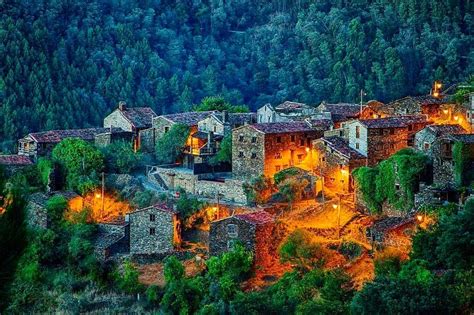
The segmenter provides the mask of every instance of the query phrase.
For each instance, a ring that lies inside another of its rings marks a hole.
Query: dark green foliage
[[[179,198],[176,203],[177,210],[182,218],[185,220],[195,213],[202,209],[205,205],[205,203],[196,198],[189,195],[183,190],[180,190],[180,194]]]
[[[289,177],[294,177],[298,175],[303,175],[304,173],[305,172],[301,169],[296,167],[291,167],[280,171],[274,175],[274,181],[276,185],[280,184],[282,182],[286,179],[291,178]]]
[[[194,107],[194,111],[211,111],[215,110],[220,111],[227,111],[233,113],[243,113],[249,111],[248,107],[244,105],[233,105],[226,101],[223,97],[217,96],[209,96],[211,97],[206,97],[202,100],[200,104]]]
[[[472,157],[474,153],[470,146],[458,141],[456,141],[453,146],[454,175],[456,184],[460,187],[470,185],[474,178],[474,170],[472,167]]]
[[[49,183],[50,174],[54,171],[54,166],[51,160],[44,158],[39,158],[37,163],[37,167],[40,174],[41,183],[42,183],[45,188]]]
[[[161,164],[169,164],[176,163],[181,156],[190,132],[189,127],[183,124],[176,124],[171,127],[169,131],[163,135],[160,139],[157,140],[156,147],[156,154],[157,162]]]
[[[141,166],[142,154],[139,152],[134,152],[134,151],[130,143],[123,141],[118,141],[112,143],[104,148],[102,151],[104,155],[106,168],[109,173],[120,173],[122,174],[129,173],[137,169]]]
[[[129,294],[132,294],[140,292],[143,290],[143,285],[139,283],[138,279],[139,275],[138,271],[131,261],[125,261],[121,266],[119,271],[117,271],[115,276],[118,287],[123,291]]]
[[[263,176],[265,175],[261,175],[254,178],[249,182],[243,183],[243,190],[246,195],[247,203],[250,204],[260,204],[265,203],[270,196],[273,186],[270,178]]]
[[[163,199],[161,198],[149,190],[144,190],[136,193],[130,203],[138,209],[150,206],[157,203],[159,201]]]
[[[457,103],[462,104],[469,104],[469,95],[474,92],[474,75],[471,74],[468,79],[464,82],[460,83],[454,95],[454,99]]]
[[[52,156],[54,162],[61,166],[61,168],[66,178],[67,188],[75,190],[83,194],[94,189],[98,184],[99,172],[104,168],[104,158],[102,153],[92,145],[80,139],[69,138],[62,141],[53,149]]]
[[[289,235],[285,242],[281,246],[279,250],[280,258],[283,263],[290,263],[296,266],[300,271],[307,271],[323,265],[327,254],[324,248],[313,240],[313,237],[310,232],[302,229],[297,229]]]
[[[399,210],[407,211],[412,209],[414,201],[414,195],[419,184],[426,172],[428,164],[428,160],[426,156],[411,149],[402,149],[387,159],[381,162],[375,167],[371,168],[367,167],[363,167],[359,168],[354,171],[354,176],[362,194],[363,199],[372,214],[381,212],[381,205],[386,201]]]
[[[358,243],[352,242],[344,242],[346,241],[342,242],[340,247],[339,250],[344,256],[350,260],[354,260],[359,257],[362,253],[362,247]]]
[[[117,100],[124,100],[134,106],[151,106],[159,114],[189,109],[207,95],[220,95],[233,104],[248,104],[253,109],[268,102],[275,103],[288,99],[316,104],[325,99],[331,101],[356,101],[361,87],[368,92],[368,99],[388,100],[410,94],[427,93],[434,79],[440,79],[447,84],[466,79],[473,72],[473,1],[390,0],[336,1],[258,1],[244,0],[214,3],[203,1],[106,1],[73,2],[64,0],[54,1],[34,1],[19,0],[0,2],[0,48],[3,58],[0,67],[0,138],[8,143],[29,131],[94,126],[100,125],[104,116],[116,107]]]
[[[230,134],[224,137],[221,142],[219,150],[215,156],[210,160],[211,164],[216,165],[220,163],[231,163],[232,161],[232,135]]]

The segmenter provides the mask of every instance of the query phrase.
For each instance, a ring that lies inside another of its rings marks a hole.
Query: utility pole
[[[360,115],[362,115],[363,107],[363,98],[366,94],[362,88],[360,91]]]

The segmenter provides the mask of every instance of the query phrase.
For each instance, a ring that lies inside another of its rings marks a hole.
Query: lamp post
[[[338,194],[338,204],[333,204],[333,208],[336,210],[337,208],[337,238],[339,241],[340,237],[340,220],[341,202],[341,194]]]
[[[367,95],[363,89],[361,89],[360,92],[360,115],[362,115],[363,107],[363,98],[366,94]]]

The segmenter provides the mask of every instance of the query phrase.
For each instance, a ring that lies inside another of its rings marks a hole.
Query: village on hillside
[[[46,204],[53,197],[60,196],[68,201],[68,215],[72,217],[84,209],[89,209],[89,221],[98,226],[94,244],[95,255],[102,261],[132,260],[139,268],[141,283],[163,285],[164,280],[150,275],[162,272],[164,257],[175,255],[185,261],[186,273],[190,275],[198,273],[208,258],[228,251],[240,244],[253,253],[254,275],[246,284],[249,289],[263,287],[275,281],[293,266],[279,257],[279,247],[294,232],[310,237],[324,248],[324,268],[344,268],[357,288],[374,277],[374,256],[389,251],[405,259],[410,251],[412,235],[419,229],[424,229],[437,219],[430,214],[430,207],[452,203],[462,206],[474,191],[468,187],[474,176],[474,93],[463,103],[456,102],[440,82],[435,82],[431,92],[425,96],[407,97],[386,104],[376,101],[365,101],[362,90],[360,103],[322,103],[316,106],[289,101],[277,105],[265,104],[255,112],[244,112],[227,108],[158,115],[150,107],[136,107],[123,101],[104,119],[101,127],[84,129],[37,131],[18,140],[17,155],[0,155],[0,164],[11,174],[49,159],[57,146],[69,139],[80,139],[104,151],[115,143],[124,143],[142,157],[143,163],[138,169],[127,172],[103,172],[96,174],[99,184],[75,191],[66,185],[56,166],[50,166],[46,175],[46,190],[32,194],[27,202],[27,222],[30,227],[45,229],[52,223]],[[82,169],[87,169],[86,156],[82,158]]]

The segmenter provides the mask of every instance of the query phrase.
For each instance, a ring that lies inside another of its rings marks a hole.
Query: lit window
[[[281,166],[278,165],[276,166],[275,167],[276,172],[279,172],[281,170]]]
[[[150,236],[151,235],[155,235],[155,228],[150,228],[149,231]]]
[[[233,237],[234,238],[238,236],[238,228],[236,224],[228,224],[227,227],[227,233],[229,237]]]
[[[155,214],[150,214],[149,217],[151,222],[154,222],[156,219]]]

